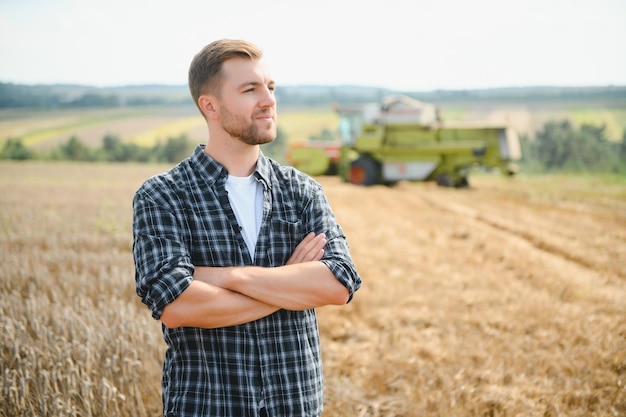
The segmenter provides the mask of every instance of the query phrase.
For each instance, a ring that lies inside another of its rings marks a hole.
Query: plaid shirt
[[[148,179],[135,194],[133,227],[136,289],[143,302],[150,308],[155,319],[159,319],[165,306],[175,300],[192,281],[194,266],[220,266],[253,265],[272,267],[284,265],[298,244],[308,232],[325,233],[327,237],[323,262],[349,291],[350,300],[362,282],[353,265],[345,237],[319,184],[291,167],[281,167],[261,154],[254,175],[264,186],[263,219],[253,262],[241,234],[225,189],[226,169],[204,153],[203,146],[198,146],[191,156],[169,171]],[[270,416],[319,416],[322,411],[323,381],[318,328],[315,309],[303,311],[280,310],[262,319],[236,326],[208,329],[186,327],[170,329],[163,326],[163,335],[168,347],[164,361],[162,385],[165,416],[257,416],[262,399]]]

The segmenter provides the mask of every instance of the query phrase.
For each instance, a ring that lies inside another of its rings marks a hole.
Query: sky
[[[0,81],[21,84],[76,84],[102,87],[151,84],[186,85],[190,60],[205,45],[221,37],[251,40],[262,49],[278,85],[364,85],[406,91],[420,91],[539,86],[591,86],[626,85],[626,0],[614,0],[273,0],[0,0]]]

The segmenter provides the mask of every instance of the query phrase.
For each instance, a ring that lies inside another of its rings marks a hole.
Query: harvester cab
[[[418,101],[405,96],[398,95],[385,98],[381,103],[372,103],[361,106],[335,106],[335,110],[339,116],[339,131],[342,141],[346,145],[354,145],[356,139],[363,129],[363,125],[377,125],[398,122],[407,122],[424,125],[433,125],[439,121],[439,115],[436,106]]]

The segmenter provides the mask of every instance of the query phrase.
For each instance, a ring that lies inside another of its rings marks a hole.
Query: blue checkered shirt
[[[254,176],[264,187],[263,218],[254,261],[250,255],[225,191],[226,169],[206,154],[200,144],[191,156],[169,171],[148,179],[135,194],[133,223],[136,290],[142,301],[150,308],[155,319],[159,319],[165,306],[175,300],[192,281],[194,266],[223,266],[252,265],[271,267],[284,265],[300,241],[310,232],[325,233],[327,237],[323,262],[349,291],[350,300],[362,283],[350,257],[346,239],[319,184],[291,167],[281,166],[260,154]],[[164,416],[199,416],[228,417],[257,416],[262,399],[269,416],[320,416],[323,406],[323,380],[317,319],[314,309],[303,311],[280,310],[262,319],[236,326],[208,329],[186,327],[171,329],[162,326],[164,339],[168,347],[164,361],[162,381]]]

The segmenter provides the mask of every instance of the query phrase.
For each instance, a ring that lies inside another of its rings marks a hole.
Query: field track
[[[345,381],[361,381],[353,390],[374,399],[367,415],[625,415],[626,325],[626,204],[623,187],[607,188],[591,196],[583,183],[560,178],[560,182],[514,181],[485,177],[474,180],[473,190],[446,190],[426,184],[402,184],[396,188],[377,187],[366,190],[330,181],[325,185],[347,234],[366,283],[348,316],[330,309],[322,310],[321,326],[337,339],[337,371],[330,374],[341,374],[350,369]],[[348,323],[335,319],[333,313],[341,315]]]
[[[326,381],[325,417],[422,416],[626,416],[626,183],[587,178],[552,177],[508,179],[483,175],[471,178],[472,188],[465,190],[439,188],[431,184],[401,183],[392,188],[380,186],[364,188],[342,183],[335,177],[319,177],[346,235],[365,284],[348,306],[319,308]],[[168,167],[133,165],[2,163],[0,167],[0,250],[7,255],[1,266],[0,329],[3,333],[0,390],[8,400],[0,405],[0,416],[24,414],[24,410],[41,410],[44,397],[59,410],[90,409],[93,415],[150,416],[159,414],[159,375],[163,348],[158,325],[134,296],[130,230],[132,193],[145,178]],[[52,415],[72,415],[68,410]]]

